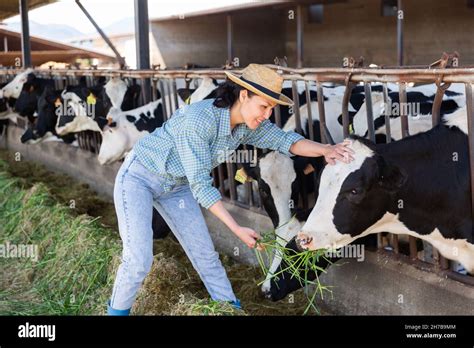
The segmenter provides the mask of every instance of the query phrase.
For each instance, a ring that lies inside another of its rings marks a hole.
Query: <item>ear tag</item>
[[[54,104],[56,108],[57,107],[61,106],[61,101],[59,97],[55,100]]]
[[[243,184],[244,184],[247,182],[251,182],[254,180],[251,178],[249,178],[244,169],[245,168],[242,168],[238,170],[237,169],[234,179],[237,181]]]
[[[86,102],[87,100],[87,104],[91,104],[92,105],[96,104],[96,97],[91,93],[90,92],[89,97],[88,95]]]

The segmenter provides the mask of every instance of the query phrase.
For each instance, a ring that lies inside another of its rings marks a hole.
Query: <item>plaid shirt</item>
[[[305,138],[294,131],[285,132],[267,119],[257,129],[252,130],[244,124],[238,124],[231,132],[230,117],[230,108],[218,108],[213,105],[214,99],[208,99],[179,108],[162,126],[139,140],[135,145],[133,149],[141,163],[149,170],[165,178],[164,192],[171,190],[173,186],[188,183],[195,199],[207,209],[222,198],[218,189],[212,186],[213,181],[210,174],[213,168],[226,160],[222,153],[230,154],[241,144],[253,145],[259,148],[266,148],[278,151],[287,156],[294,156],[288,151],[292,144]]]

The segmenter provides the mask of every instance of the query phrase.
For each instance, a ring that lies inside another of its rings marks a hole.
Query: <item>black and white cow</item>
[[[87,87],[84,80],[78,86],[68,86],[61,94],[61,101],[60,112],[58,116],[57,123],[55,127],[58,135],[65,135],[69,133],[77,133],[83,131],[92,131],[101,132],[101,128],[106,124],[106,116],[111,106],[110,101],[104,97],[104,88],[105,80],[99,80],[91,87]]]
[[[323,170],[320,183],[320,193],[316,204],[299,234],[297,243],[304,249],[339,248],[361,237],[384,231],[396,234],[407,234],[429,242],[446,258],[460,262],[469,273],[474,273],[474,241],[471,203],[466,108],[462,108],[451,114],[445,116],[443,123],[426,132],[411,136],[393,143],[376,145],[362,138],[354,138],[350,147],[354,150],[355,160],[349,164],[338,163]]]
[[[163,107],[161,99],[155,101],[136,109],[122,112],[114,115],[113,122],[105,126],[102,133],[102,143],[98,157],[99,163],[103,165],[112,163],[123,158],[132,148],[135,143],[142,137],[159,127],[164,123]]]
[[[16,100],[19,96],[23,88],[23,84],[28,81],[28,76],[33,73],[33,69],[29,68],[24,71],[16,75],[14,79],[4,86],[3,86],[1,90],[4,98],[12,98]]]
[[[409,132],[412,135],[429,130],[432,126],[431,114],[436,91],[435,85],[422,85],[410,88],[407,92],[407,115],[409,118]],[[400,118],[400,105],[398,92],[389,89],[387,104],[384,101],[383,94],[379,92],[372,92],[372,104],[375,134],[377,143],[386,142],[385,110],[390,108],[390,127],[392,140],[398,140],[402,138],[402,134]],[[465,101],[464,94],[460,88],[459,84],[454,84],[451,88],[446,91],[440,106],[440,116],[452,113],[465,105]],[[364,103],[352,119],[354,134],[359,136],[368,137],[367,116],[366,104]],[[393,89],[398,86],[392,86]]]
[[[39,97],[42,95],[43,91],[46,87],[50,87],[54,88],[54,81],[50,79],[39,78],[33,73],[29,73],[27,76],[27,79],[23,84],[22,90],[15,103],[14,109],[20,116],[27,117],[30,123],[34,123],[38,114],[38,110],[37,109]]]
[[[35,123],[29,127],[23,134],[21,138],[21,143],[34,144],[47,140],[54,140],[52,141],[62,140],[69,144],[75,141],[75,136],[72,134],[67,134],[59,137],[55,130],[55,126],[57,122],[59,108],[61,104],[61,90],[55,90],[50,86],[46,86],[37,101],[37,107],[34,108],[37,110],[37,115]]]

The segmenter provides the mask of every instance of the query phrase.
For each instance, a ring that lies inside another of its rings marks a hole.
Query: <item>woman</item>
[[[285,132],[268,120],[275,104],[292,105],[292,100],[281,94],[282,77],[269,68],[251,63],[243,72],[241,78],[227,72],[228,81],[221,87],[217,98],[203,101],[178,109],[171,118],[155,131],[138,141],[117,174],[114,191],[114,200],[123,247],[122,262],[118,269],[112,295],[108,305],[108,314],[113,315],[128,315],[140,286],[150,269],[153,261],[152,244],[152,207],[154,201],[156,207],[180,243],[204,284],[212,299],[218,301],[227,301],[240,309],[240,302],[236,297],[215,249],[199,205],[209,210],[250,248],[254,248],[260,236],[253,229],[239,225],[222,204],[220,192],[212,185],[211,171],[223,157],[222,152],[229,153],[243,143],[278,151],[289,156],[298,155],[313,157],[322,156],[332,165],[337,160],[349,162],[352,158],[346,144],[326,145],[311,141],[294,132]]]

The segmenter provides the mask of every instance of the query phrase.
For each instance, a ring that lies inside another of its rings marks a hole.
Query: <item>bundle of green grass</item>
[[[329,261],[325,256],[327,249],[322,249],[314,251],[308,250],[297,252],[286,247],[289,241],[282,238],[276,233],[276,230],[270,230],[262,233],[262,238],[256,243],[262,247],[263,252],[256,252],[257,258],[262,271],[264,274],[272,279],[278,280],[285,272],[287,277],[294,278],[304,287],[308,304],[303,314],[307,314],[311,310],[318,314],[322,314],[316,303],[317,296],[324,300],[325,293],[332,295],[332,291],[330,287],[321,283],[318,273],[326,273],[326,270],[318,266],[321,259]],[[272,273],[268,267],[268,261],[275,255],[279,255],[282,259],[280,269]],[[309,274],[315,274],[315,279],[310,279]],[[290,223],[291,220],[278,227],[281,228],[286,224]],[[263,284],[262,280],[259,285]]]

